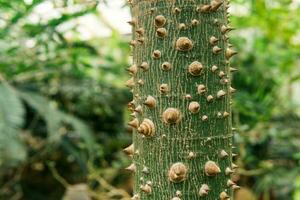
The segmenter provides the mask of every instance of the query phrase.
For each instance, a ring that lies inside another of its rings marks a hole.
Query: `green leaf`
[[[15,90],[6,84],[0,84],[0,166],[5,165],[7,166],[14,165],[21,161],[24,161],[26,157],[26,150],[24,145],[20,137],[20,130],[23,125],[24,121],[24,107]]]

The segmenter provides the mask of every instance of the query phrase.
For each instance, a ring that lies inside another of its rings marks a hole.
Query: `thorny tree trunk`
[[[230,85],[230,73],[236,69],[229,67],[229,60],[236,52],[230,49],[227,34],[231,29],[228,25],[227,10],[229,6],[228,1],[216,0],[136,0],[130,2],[133,18],[129,23],[133,26],[133,39],[131,43],[133,50],[133,65],[127,69],[133,77],[125,84],[132,89],[134,99],[129,105],[133,112],[133,120],[128,123],[135,128],[132,145],[124,150],[133,157],[133,164],[127,168],[135,173],[134,195],[131,199],[154,200],[193,200],[204,199],[208,200],[229,199],[232,195],[232,190],[240,188],[230,180],[230,175],[237,166],[232,163],[232,141],[231,108],[230,104],[231,94],[234,90]]]

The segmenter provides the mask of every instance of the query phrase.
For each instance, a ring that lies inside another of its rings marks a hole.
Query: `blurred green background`
[[[130,27],[125,23],[129,18],[129,10],[124,1],[116,0],[103,1],[75,0],[0,0],[0,200],[126,200],[130,199],[132,180],[124,169],[131,161],[120,151],[131,142],[131,130],[125,125],[128,117],[127,104],[132,96],[123,84],[128,77],[125,69],[130,63],[130,49],[128,43],[130,39]],[[240,53],[231,64],[240,71],[233,76],[233,85],[239,92],[235,94],[233,119],[236,128],[235,145],[239,156],[235,158],[240,167],[239,173],[233,177],[243,188],[236,193],[236,200],[300,200],[300,34],[300,0],[231,0],[231,25],[238,29],[231,34],[231,42]]]

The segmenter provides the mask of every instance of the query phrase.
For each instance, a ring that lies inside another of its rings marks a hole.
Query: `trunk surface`
[[[132,15],[133,39],[131,43],[133,50],[133,65],[128,69],[133,78],[126,83],[132,90],[134,98],[130,105],[133,112],[133,121],[128,123],[135,128],[133,138],[133,145],[127,149],[127,153],[132,154],[134,163],[128,168],[135,173],[134,195],[132,199],[153,200],[196,200],[204,199],[208,200],[227,199],[232,196],[232,187],[239,187],[230,182],[230,175],[235,167],[232,163],[232,131],[230,98],[234,89],[230,87],[230,71],[236,71],[229,67],[228,59],[236,53],[230,49],[226,33],[230,31],[228,25],[227,14],[228,2],[215,0],[211,1],[205,0],[135,0],[130,2]]]

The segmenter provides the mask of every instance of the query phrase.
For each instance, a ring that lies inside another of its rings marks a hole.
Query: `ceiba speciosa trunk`
[[[230,85],[230,74],[237,70],[229,66],[229,59],[236,54],[229,43],[227,33],[233,29],[229,25],[227,10],[229,6],[228,1],[216,0],[134,0],[129,2],[132,14],[132,20],[128,23],[132,25],[133,37],[131,42],[133,57],[133,64],[128,68],[131,78],[126,84],[133,91],[133,99],[129,104],[129,108],[132,112],[132,120],[128,124],[134,128],[133,137],[133,144],[123,150],[133,158],[133,162],[127,169],[134,173],[134,189],[133,200],[193,200],[204,199],[208,200],[225,199],[230,199],[234,190],[240,188],[231,179],[231,175],[237,166],[232,163],[232,146],[231,95],[235,90]]]

